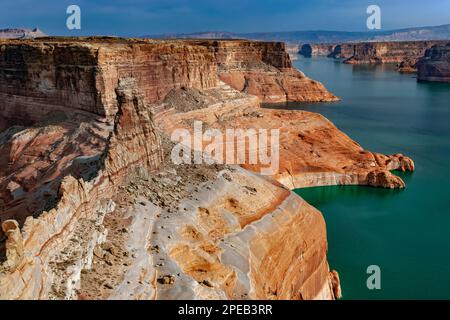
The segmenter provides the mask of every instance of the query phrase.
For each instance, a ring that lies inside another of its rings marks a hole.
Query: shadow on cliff
[[[96,133],[96,124],[95,119],[77,115],[69,116],[61,112],[55,112],[44,117],[45,120],[35,123],[23,121],[28,126],[18,126],[16,121],[4,120],[10,126],[0,134],[0,226],[3,221],[10,219],[17,220],[21,228],[28,216],[38,217],[44,212],[56,208],[60,198],[59,189],[62,180],[67,174],[88,182],[95,177],[101,168],[101,156],[105,150],[106,137]],[[0,229],[0,262],[5,259],[5,244],[6,238]]]

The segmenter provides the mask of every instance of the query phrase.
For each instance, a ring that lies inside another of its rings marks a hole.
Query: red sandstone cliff
[[[16,198],[10,199],[2,197],[3,203],[1,213],[3,231],[9,236],[6,245],[6,262],[0,267],[0,297],[4,299],[42,299],[50,296],[62,298],[73,298],[73,286],[79,281],[81,269],[89,267],[94,246],[103,240],[105,230],[102,224],[104,216],[114,210],[114,205],[110,200],[128,171],[138,165],[154,171],[161,162],[162,151],[151,120],[151,116],[143,103],[135,81],[131,79],[122,79],[117,88],[117,112],[112,127],[101,127],[93,114],[91,121],[76,124],[77,113],[67,114],[71,119],[70,123],[60,119],[54,124],[36,123],[38,134],[33,133],[34,128],[18,128],[20,135],[28,135],[31,140],[23,142],[18,133],[9,135],[5,145],[13,144],[17,140],[22,143],[19,148],[23,152],[21,162],[9,157],[10,165],[22,163],[13,174],[8,174],[2,170],[2,183],[10,181],[8,185],[14,184]],[[32,206],[48,199],[54,191],[58,192],[50,205],[36,208]],[[11,222],[11,217],[23,224],[23,229],[4,227]],[[28,204],[26,208],[34,211],[18,210],[17,205]],[[68,267],[65,273],[61,273],[61,266],[64,262]],[[2,157],[8,157],[15,153],[2,153]],[[52,150],[46,154],[41,150]],[[18,180],[18,176],[28,181]]]
[[[228,84],[236,90],[257,96],[264,102],[308,101],[312,102],[331,101],[335,101],[339,99],[328,92],[322,84],[307,77],[302,73],[293,67],[291,61],[283,43],[258,42],[238,41],[240,42],[226,41],[212,43],[218,63],[220,80]]]

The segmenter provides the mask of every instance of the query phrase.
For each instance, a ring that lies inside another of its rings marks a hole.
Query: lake
[[[406,190],[392,190],[353,186],[320,187],[295,190],[304,198],[323,212],[327,225],[330,267],[337,270],[340,276],[344,299],[450,299],[450,84],[418,83],[413,75],[398,74],[393,66],[386,65],[372,66],[352,66],[327,58],[300,58],[294,65],[308,76],[325,84],[329,91],[342,98],[342,102],[315,104],[297,104],[289,107],[320,113],[332,121],[335,125],[368,150],[387,154],[402,153],[415,160],[416,169],[414,173],[396,173],[404,179],[407,185]],[[381,290],[369,290],[365,283],[369,276],[366,272],[369,265],[378,265],[381,271]]]

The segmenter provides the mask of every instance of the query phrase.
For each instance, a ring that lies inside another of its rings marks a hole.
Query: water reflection
[[[382,74],[387,71],[395,71],[396,69],[396,65],[394,64],[354,64],[353,66],[352,64],[352,69],[353,73],[366,73],[370,72],[372,74],[370,75]]]
[[[324,187],[316,187],[300,189],[294,191],[309,203],[314,206],[320,207],[327,204],[335,202],[335,201],[346,202],[353,199],[359,198],[363,198],[369,201],[384,201],[389,198],[396,196],[404,190],[394,190],[359,186],[328,186]]]

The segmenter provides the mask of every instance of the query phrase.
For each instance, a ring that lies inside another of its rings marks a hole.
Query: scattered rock
[[[158,278],[158,283],[165,285],[169,285],[174,283],[175,281],[175,277],[172,275],[165,275],[165,276]]]
[[[100,247],[102,246],[97,245],[97,247],[96,245],[93,252],[95,256],[101,259],[104,257],[104,250]]]
[[[211,288],[215,286],[208,280],[206,279],[202,281],[201,284]]]
[[[113,286],[109,283],[105,283],[104,286],[105,288],[109,289],[113,289]]]

